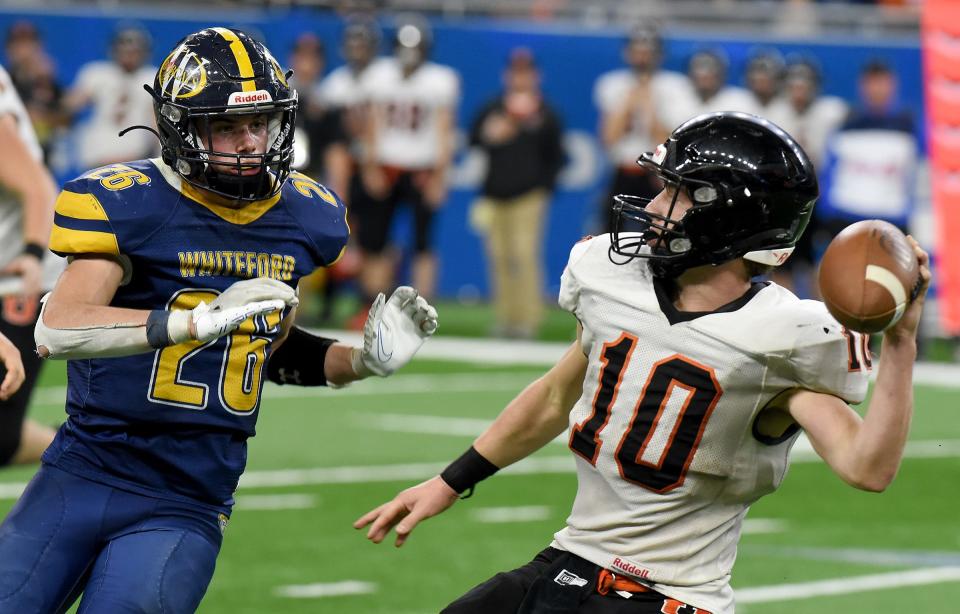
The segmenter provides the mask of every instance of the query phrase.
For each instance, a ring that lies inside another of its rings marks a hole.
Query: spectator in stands
[[[363,84],[363,75],[376,62],[381,38],[380,28],[375,20],[359,14],[348,18],[342,34],[340,49],[345,64],[331,71],[321,82],[318,95],[323,106],[338,111],[347,142],[348,166],[347,188],[342,192],[338,192],[347,204],[366,201],[360,170],[367,134],[369,106]],[[320,318],[323,323],[332,318],[335,299],[341,287],[357,275],[360,265],[360,257],[355,238],[361,227],[362,221],[351,206],[349,217],[352,234],[344,255],[329,269],[323,286],[324,302]],[[349,326],[359,328],[365,321],[365,309],[360,314],[363,318],[355,320]]]
[[[610,230],[610,214],[614,195],[624,193],[652,198],[661,190],[658,179],[636,163],[639,153],[651,150],[666,137],[672,127],[663,116],[677,92],[688,88],[685,77],[679,73],[662,70],[663,44],[659,31],[650,25],[639,25],[630,32],[623,49],[623,59],[626,66],[603,74],[596,81],[593,94],[595,103],[600,113],[600,137],[615,168],[608,192],[601,204],[601,225],[605,233]]]
[[[849,223],[866,218],[879,218],[890,222],[907,231],[914,200],[918,145],[915,122],[911,112],[897,104],[898,82],[894,70],[882,60],[873,60],[863,65],[859,80],[860,101],[830,140],[828,146],[821,201],[817,209],[831,236]]]
[[[848,105],[840,97],[821,95],[821,73],[817,63],[812,58],[792,58],[787,66],[785,75],[784,97],[787,104],[783,107],[778,106],[769,118],[787,131],[802,146],[818,172],[822,170],[828,139],[846,118],[848,111]],[[775,271],[774,280],[779,284],[792,290],[800,296],[818,296],[819,292],[813,276],[819,248],[815,249],[815,237],[821,234],[819,217],[813,216],[806,231],[800,238],[790,259]]]
[[[44,153],[44,158],[48,159],[53,142],[60,130],[67,125],[68,119],[63,109],[63,91],[57,79],[54,63],[44,48],[41,37],[33,23],[26,21],[18,21],[13,24],[8,31],[5,43],[10,78],[28,113],[39,143]]]
[[[78,147],[79,163],[85,168],[92,168],[115,162],[150,157],[158,152],[157,139],[147,131],[137,130],[119,138],[118,133],[125,128],[135,125],[154,125],[152,99],[143,88],[144,84],[151,83],[158,68],[148,64],[151,47],[150,35],[139,26],[124,26],[117,30],[111,43],[109,61],[93,61],[81,67],[74,84],[66,96],[65,102],[66,110],[74,116],[89,108],[91,112],[90,119],[78,128]]]
[[[315,34],[307,32],[298,36],[291,51],[289,64],[294,73],[290,84],[298,91],[299,105],[296,130],[294,169],[320,181],[339,195],[347,194],[352,171],[348,137],[345,130],[342,108],[326,102],[322,94],[322,79],[326,64],[325,47]],[[339,283],[332,268],[321,268],[302,279],[299,312],[305,321],[321,325],[329,324],[333,316],[335,291]],[[313,300],[319,294],[323,299],[318,310],[314,309]]]
[[[304,33],[297,38],[293,47],[289,64],[293,71],[291,85],[298,93],[300,103],[297,124],[296,152],[294,166],[308,176],[318,179],[339,195],[346,193],[350,169],[348,143],[343,125],[341,109],[325,103],[321,94],[321,82],[326,63],[325,51],[322,41],[313,33]]]
[[[447,176],[453,153],[456,110],[459,98],[459,76],[452,68],[429,61],[433,35],[425,20],[413,17],[399,19],[394,39],[394,56],[389,60],[376,63],[363,73],[364,88],[371,105],[368,138],[361,169],[365,196],[351,203],[359,222],[357,238],[364,255],[360,279],[363,296],[374,296],[393,287],[396,262],[387,248],[395,209],[402,203],[412,206],[414,231],[411,264],[413,282],[424,297],[431,297],[435,289],[437,262],[433,249],[432,226],[435,213],[447,200]]]
[[[729,61],[721,49],[702,49],[693,54],[688,63],[688,87],[679,89],[664,111],[668,128],[672,130],[688,119],[704,113],[727,111],[753,112],[755,106],[751,94],[743,88],[726,84]]]
[[[785,64],[782,55],[775,49],[759,49],[750,54],[747,64],[745,74],[745,85],[752,96],[754,105],[753,114],[768,119],[777,123],[773,118],[786,114],[787,102],[781,94],[784,74]]]
[[[543,287],[542,254],[543,232],[549,200],[564,160],[561,122],[555,111],[542,97],[539,71],[530,50],[519,48],[512,51],[504,76],[504,92],[485,105],[472,124],[469,142],[486,153],[488,165],[480,197],[471,208],[472,223],[485,237],[489,275],[493,292],[496,320],[495,334],[506,337],[529,338],[535,336],[543,315]]]

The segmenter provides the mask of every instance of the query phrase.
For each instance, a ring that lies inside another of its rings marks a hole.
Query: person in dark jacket
[[[496,335],[529,339],[535,335],[543,314],[542,242],[546,209],[564,160],[561,123],[556,113],[543,99],[540,88],[540,74],[530,50],[518,48],[511,53],[504,75],[504,91],[484,106],[471,127],[471,144],[486,152],[488,164],[480,196],[471,208],[471,225],[484,236],[496,314]]]

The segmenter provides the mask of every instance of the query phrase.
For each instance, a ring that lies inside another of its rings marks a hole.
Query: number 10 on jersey
[[[665,493],[681,485],[699,444],[708,420],[723,393],[713,369],[676,353],[652,365],[641,392],[633,407],[631,420],[615,451],[615,458],[621,478],[658,493]],[[572,428],[569,445],[574,452],[595,465],[603,443],[599,436],[608,423],[637,341],[635,336],[623,332],[617,340],[604,345],[600,358],[603,365],[590,416]],[[658,456],[651,458],[651,443],[666,436],[666,442]],[[682,402],[676,402],[678,395]]]

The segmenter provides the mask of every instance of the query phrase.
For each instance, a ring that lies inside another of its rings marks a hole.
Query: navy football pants
[[[0,613],[41,614],[66,611],[82,591],[79,613],[188,613],[196,610],[211,579],[222,539],[217,512],[125,491],[43,465],[0,527]]]

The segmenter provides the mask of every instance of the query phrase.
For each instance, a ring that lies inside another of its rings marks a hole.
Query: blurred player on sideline
[[[22,356],[23,385],[14,395],[9,391],[0,401],[0,466],[38,462],[42,453],[53,439],[54,429],[25,418],[32,392],[41,369],[41,361],[35,351],[33,329],[38,317],[41,293],[52,288],[64,262],[46,250],[53,216],[53,208],[57,186],[42,162],[42,153],[26,111],[6,71],[0,66],[0,207],[0,332],[12,342]]]
[[[778,488],[787,470],[790,449],[802,430],[831,469],[852,487],[881,492],[894,479],[903,454],[913,408],[912,368],[916,357],[916,333],[930,276],[927,254],[911,239],[924,284],[900,321],[885,332],[875,391],[863,418],[847,404],[865,400],[870,365],[864,338],[841,327],[819,302],[802,300],[775,284],[753,278],[784,261],[807,224],[818,194],[817,176],[801,148],[784,131],[758,117],[740,113],[718,113],[696,117],[677,128],[664,144],[638,160],[665,180],[665,189],[652,200],[623,195],[617,199],[616,214],[645,224],[644,232],[615,232],[579,241],[573,248],[561,281],[560,304],[578,318],[578,338],[554,367],[517,396],[467,452],[436,477],[410,489],[358,519],[355,528],[371,525],[367,537],[379,543],[394,526],[401,546],[418,523],[450,507],[483,478],[527,456],[567,430],[578,473],[578,489],[571,514],[550,545],[526,565],[481,584],[446,608],[444,613],[731,614],[735,610],[730,578],[745,514],[754,501]]]
[[[387,376],[408,362],[436,327],[436,311],[410,287],[398,288],[387,301],[381,294],[371,309],[362,347],[353,348],[308,333],[294,326],[298,279],[337,260],[349,234],[343,202],[323,185],[290,170],[297,99],[284,71],[266,48],[242,32],[213,27],[185,37],[166,58],[150,87],[163,157],[101,167],[67,183],[57,201],[50,249],[72,258],[43,307],[35,332],[39,354],[68,361],[67,420],[44,455],[42,466],[0,528],[0,612],[63,612],[83,593],[79,612],[195,612],[210,581],[247,456],[247,439],[254,434],[264,379],[293,385],[341,385],[370,375]]]
[[[616,194],[630,194],[652,198],[662,187],[655,175],[635,164],[636,152],[650,150],[667,136],[669,124],[664,123],[663,110],[669,107],[671,98],[688,87],[685,76],[677,72],[662,70],[660,64],[663,58],[663,42],[658,29],[646,25],[634,27],[623,48],[623,59],[627,66],[605,73],[599,77],[594,86],[594,102],[600,112],[600,137],[615,168],[607,195],[601,206],[599,227],[607,231],[612,230],[611,205]]]
[[[395,34],[393,59],[375,62],[363,76],[365,91],[371,106],[371,118],[362,167],[363,197],[355,199],[351,206],[358,221],[357,239],[363,254],[361,289],[368,298],[393,285],[396,264],[387,248],[395,210],[402,202],[412,207],[414,226],[412,269],[413,284],[426,296],[432,296],[436,284],[437,262],[433,251],[432,228],[435,212],[446,202],[449,170],[454,148],[455,114],[459,98],[459,77],[452,68],[428,61],[432,45],[432,31],[424,20],[408,17],[400,20]]]

